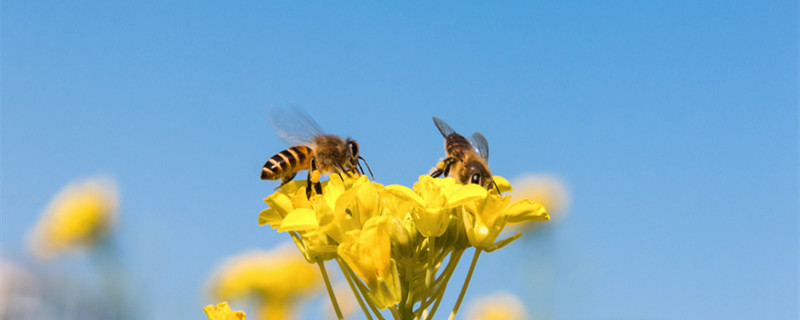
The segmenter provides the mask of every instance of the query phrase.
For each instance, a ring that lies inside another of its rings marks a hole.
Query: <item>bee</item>
[[[371,170],[363,157],[359,156],[359,146],[357,142],[349,137],[345,139],[335,135],[324,134],[315,121],[297,107],[289,110],[279,109],[271,109],[270,120],[279,137],[293,146],[272,156],[264,165],[261,172],[261,180],[281,180],[281,184],[276,189],[291,181],[299,171],[308,170],[306,194],[310,199],[312,188],[318,194],[323,193],[319,180],[321,175],[331,173],[350,173],[363,174],[363,169],[358,160],[363,161],[372,176]]]
[[[429,173],[432,177],[447,176],[453,171],[456,181],[462,184],[467,184],[471,183],[480,185],[488,190],[495,189],[500,193],[499,188],[492,178],[488,165],[489,150],[486,138],[479,132],[474,133],[469,140],[456,132],[445,122],[439,118],[434,116],[433,120],[437,128],[445,139],[445,145],[446,157],[439,161],[435,167]]]

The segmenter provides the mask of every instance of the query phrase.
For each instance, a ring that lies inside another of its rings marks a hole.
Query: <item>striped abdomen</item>
[[[463,136],[457,133],[452,133],[447,136],[445,140],[445,148],[448,156],[454,157],[461,161],[465,160],[464,158],[466,152],[470,152],[472,150],[472,146],[470,142]]]
[[[273,156],[265,163],[262,169],[261,178],[263,180],[276,180],[288,175],[294,176],[298,171],[310,168],[310,162],[312,155],[312,149],[306,146],[294,146],[284,150]]]

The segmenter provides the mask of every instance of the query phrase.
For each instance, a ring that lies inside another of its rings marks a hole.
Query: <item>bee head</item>
[[[372,176],[371,170],[364,159],[364,158],[359,155],[359,147],[355,140],[349,138],[345,141],[347,150],[346,149],[347,156],[350,161],[350,165],[353,169],[355,171],[360,174],[364,173],[363,169],[358,161],[359,160],[363,161]]]
[[[358,145],[355,140],[349,138],[346,140],[346,144],[347,150],[346,150],[348,158],[352,159],[354,160],[358,158],[359,154],[359,149]]]
[[[492,176],[485,164],[479,161],[468,161],[466,165],[465,176],[462,176],[461,180],[469,183],[474,184],[480,185],[488,190],[490,190],[497,187],[492,178]]]

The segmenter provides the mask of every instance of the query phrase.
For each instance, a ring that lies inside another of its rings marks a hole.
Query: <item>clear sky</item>
[[[430,118],[436,114],[462,133],[483,132],[490,144],[492,173],[512,179],[525,173],[550,173],[563,178],[573,195],[569,217],[546,234],[532,235],[499,252],[483,255],[466,299],[505,288],[521,296],[528,307],[560,319],[796,319],[798,315],[798,5],[796,1],[650,1],[376,4],[368,2],[304,3],[132,1],[8,1],[2,2],[2,184],[0,238],[3,258],[25,260],[24,237],[52,196],[73,179],[102,174],[114,176],[120,185],[122,216],[117,237],[148,319],[199,319],[208,300],[202,293],[207,276],[223,258],[254,248],[270,248],[289,239],[255,223],[264,199],[278,183],[258,180],[261,165],[285,146],[268,123],[269,107],[301,106],[328,132],[356,138],[379,183],[410,185],[443,155],[442,139]],[[528,276],[544,263],[551,266],[548,287],[532,288]],[[80,256],[54,261],[58,272],[81,273]]]

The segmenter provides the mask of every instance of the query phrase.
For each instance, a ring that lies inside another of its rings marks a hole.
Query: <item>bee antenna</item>
[[[493,180],[491,183],[497,191],[498,193],[498,195],[502,195],[498,185]]]
[[[358,156],[358,159],[364,162],[364,163],[368,169],[373,181],[375,180],[374,177],[374,176],[368,164],[364,158],[360,156]],[[360,164],[360,163],[357,162],[359,167],[363,173],[363,169]]]

